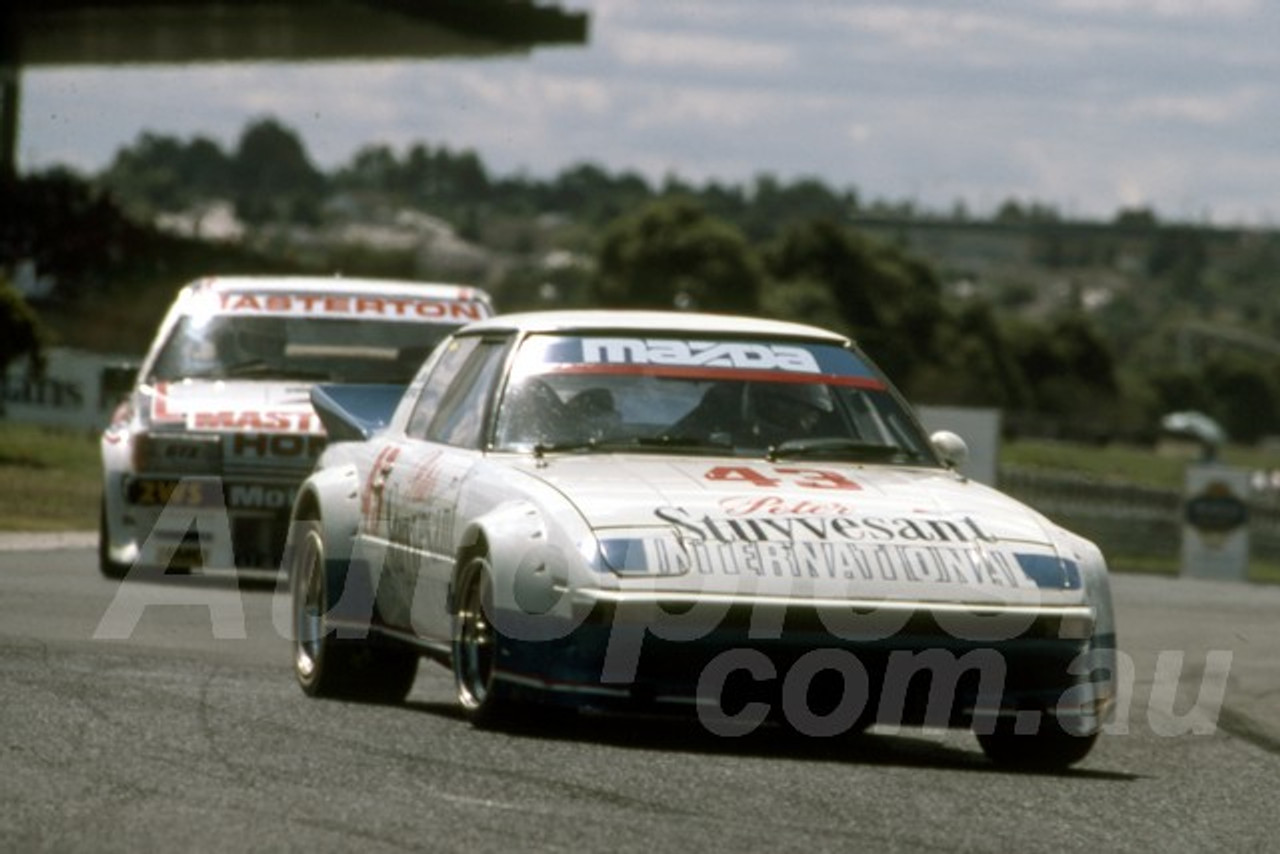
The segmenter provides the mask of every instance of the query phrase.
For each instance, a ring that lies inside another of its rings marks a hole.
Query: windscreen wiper
[[[599,451],[603,449],[599,439],[573,439],[572,442],[537,442],[532,449],[535,457],[545,456],[549,453],[564,453],[572,451]]]
[[[250,359],[226,365],[220,370],[225,377],[254,376],[274,373],[278,368],[262,359]]]
[[[686,435],[664,433],[654,436],[636,437],[634,441],[640,448],[653,449],[671,452],[683,452],[696,453],[710,450],[732,450],[735,445],[726,441]]]
[[[641,436],[618,439],[593,438],[558,442],[539,442],[533,446],[533,453],[539,457],[549,453],[581,451],[594,452],[649,452],[654,451],[678,453],[700,453],[709,450],[730,450],[734,447],[730,443],[689,436],[662,434],[657,436]]]
[[[282,379],[315,380],[326,380],[330,378],[329,372],[303,369],[274,363],[259,359],[252,359],[229,365],[222,369],[222,376],[229,378],[238,377],[264,377]]]
[[[766,459],[773,460],[814,457],[865,462],[884,462],[898,460],[910,454],[896,445],[866,442],[861,440],[841,437],[808,437],[790,439],[769,447],[766,452]]]

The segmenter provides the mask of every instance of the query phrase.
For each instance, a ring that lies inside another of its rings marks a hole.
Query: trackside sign
[[[46,369],[41,376],[31,376],[25,359],[11,365],[0,381],[3,397],[3,405],[0,410],[5,418],[14,422],[72,429],[98,430],[105,425],[116,402],[103,382],[104,369],[126,362],[128,357],[107,355],[65,348],[52,348],[46,351]]]
[[[1181,575],[1222,580],[1245,580],[1248,573],[1250,547],[1247,498],[1251,484],[1249,471],[1219,465],[1194,465],[1187,468],[1183,512],[1182,563]]]

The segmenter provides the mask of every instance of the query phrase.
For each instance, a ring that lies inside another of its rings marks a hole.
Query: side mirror
[[[965,463],[968,457],[968,447],[963,438],[954,432],[944,430],[933,433],[929,438],[935,451],[946,466],[952,469],[957,469]]]

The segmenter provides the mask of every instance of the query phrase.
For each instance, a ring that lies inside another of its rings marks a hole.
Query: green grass
[[[1187,457],[1173,454],[1158,454],[1147,448],[1117,445],[1097,446],[1039,440],[1005,441],[1001,447],[1000,464],[1053,471],[1066,471],[1103,480],[1132,483],[1165,488],[1181,488]]]
[[[1196,450],[1171,445],[1158,448],[1143,446],[1114,444],[1099,446],[1040,440],[1017,440],[1002,442],[1000,463],[1047,470],[1067,471],[1104,480],[1161,488],[1181,490],[1184,484],[1186,466],[1199,458]],[[1276,453],[1252,448],[1232,446],[1224,449],[1218,458],[1223,464],[1248,468],[1268,469],[1278,467]]]
[[[51,531],[95,529],[98,523],[101,473],[97,436],[78,431],[70,432],[0,421],[0,531]]]
[[[1280,563],[1255,559],[1250,562],[1248,578],[1252,581],[1266,583],[1280,583]]]

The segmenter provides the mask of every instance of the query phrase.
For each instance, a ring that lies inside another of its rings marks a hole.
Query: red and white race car
[[[487,293],[474,288],[442,284],[313,277],[242,276],[205,278],[184,286],[162,322],[126,400],[117,408],[101,439],[104,483],[100,527],[100,568],[105,576],[122,578],[134,567],[187,569],[197,567],[278,568],[294,494],[326,443],[325,432],[310,403],[310,389],[315,382],[405,383],[439,342],[458,327],[493,314]]]
[[[308,694],[394,701],[407,695],[423,655],[452,667],[459,704],[477,723],[526,719],[530,708],[685,710],[716,732],[736,736],[773,719],[811,735],[832,735],[876,723],[971,727],[996,761],[1061,768],[1086,756],[1114,700],[1114,626],[1106,564],[1098,548],[1013,499],[956,472],[966,447],[955,433],[925,434],[905,401],[852,341],[815,327],[753,319],[679,313],[601,311],[500,316],[465,327],[437,349],[401,396],[321,384],[312,396],[332,440],[298,494],[285,562],[292,586],[296,678]]]

